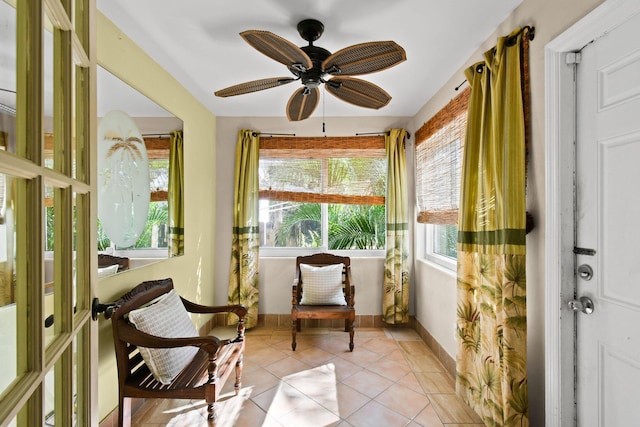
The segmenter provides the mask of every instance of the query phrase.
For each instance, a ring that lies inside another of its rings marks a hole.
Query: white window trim
[[[456,271],[457,269],[457,260],[444,256],[434,253],[433,245],[434,235],[434,224],[425,224],[425,242],[424,259],[441,266],[449,270]]]
[[[386,250],[330,250],[325,247],[304,248],[298,247],[260,247],[259,252],[260,257],[270,257],[274,258],[279,257],[285,258],[290,257],[304,256],[319,253],[329,252],[336,255],[343,256],[367,258],[383,258],[386,254]]]

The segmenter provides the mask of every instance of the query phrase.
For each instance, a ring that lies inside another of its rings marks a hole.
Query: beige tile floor
[[[218,427],[292,426],[297,427],[338,426],[373,427],[413,426],[479,427],[484,425],[478,417],[454,392],[454,383],[431,351],[412,329],[372,329],[361,328],[356,331],[354,352],[348,352],[348,335],[342,331],[325,329],[307,329],[298,335],[296,352],[292,352],[290,329],[257,328],[247,332],[242,389],[238,396],[234,395],[232,379],[224,386],[218,406]],[[132,426],[206,426],[206,404],[202,401],[150,399],[132,416]]]

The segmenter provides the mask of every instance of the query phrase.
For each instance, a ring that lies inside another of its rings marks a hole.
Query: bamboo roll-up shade
[[[386,160],[384,137],[378,136],[358,137],[269,137],[260,139],[260,199],[307,203],[324,203],[370,205],[384,205],[386,186]]]
[[[457,224],[457,216],[461,169],[467,118],[467,109],[470,90],[467,88],[419,129],[416,135],[416,200],[418,208],[417,221],[421,223],[440,224]]]
[[[372,135],[366,136],[337,137],[261,137],[259,142],[260,152],[260,158],[312,158],[316,159],[334,157],[342,158],[349,157],[386,157],[384,136]]]
[[[342,195],[338,194],[324,194],[297,192],[293,192],[266,190],[259,190],[259,198],[262,200],[287,201],[305,203],[317,203],[340,204],[367,205],[385,205],[385,196]]]

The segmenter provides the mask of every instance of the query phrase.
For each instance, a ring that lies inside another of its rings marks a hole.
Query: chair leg
[[[349,332],[353,322],[352,323],[349,319],[345,319],[345,332]]]
[[[207,420],[210,427],[215,427],[217,418],[216,407],[216,402],[214,401],[213,403],[209,403],[207,406],[207,411],[208,413]]]
[[[298,329],[298,327],[299,321],[295,320],[292,320],[292,342],[291,347],[292,345],[292,351],[295,351],[296,349],[296,332]]]
[[[350,338],[349,348],[351,352],[353,351],[354,347],[354,321],[348,321],[347,319],[347,322],[350,322],[349,334]]]
[[[236,364],[235,370],[236,376],[236,381],[234,385],[235,393],[235,395],[238,395],[241,387],[241,382],[243,370],[243,355],[241,354]]]

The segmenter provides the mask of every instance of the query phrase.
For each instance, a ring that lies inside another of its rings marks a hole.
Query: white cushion
[[[175,291],[171,290],[164,296],[156,300],[153,304],[139,309],[133,310],[129,313],[129,320],[139,330],[148,334],[166,338],[191,337],[199,336],[179,296]],[[188,346],[173,348],[152,348],[138,347],[142,357],[156,379],[163,384],[169,384],[192,359],[198,351],[197,347]]]
[[[306,305],[346,305],[346,302],[343,291],[343,271],[344,265],[342,263],[325,266],[313,266],[305,264],[300,264],[303,287],[303,291],[301,300],[301,304]]]
[[[98,278],[106,277],[109,276],[113,275],[117,273],[119,268],[118,264],[113,264],[115,265],[107,266],[109,267],[98,268]]]

